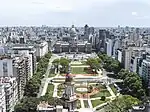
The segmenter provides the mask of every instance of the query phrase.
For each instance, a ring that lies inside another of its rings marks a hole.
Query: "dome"
[[[73,24],[70,30],[70,35],[71,37],[75,37],[77,33],[75,28]]]

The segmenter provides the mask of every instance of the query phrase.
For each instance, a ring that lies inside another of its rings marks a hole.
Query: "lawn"
[[[106,86],[98,83],[96,84],[95,85],[95,86],[101,89],[106,89]]]
[[[112,84],[110,85],[109,85],[112,90],[114,93],[115,94],[117,94],[117,88]]]
[[[50,70],[49,72],[49,76],[47,77],[54,77],[55,75],[54,70]]]
[[[107,97],[111,96],[111,95],[107,89],[102,89],[96,94],[91,96],[91,98],[102,97],[103,96]]]
[[[53,84],[49,84],[47,90],[46,95],[50,96],[51,98],[53,95],[54,85]]]
[[[63,89],[59,89],[57,92],[57,96],[62,97],[62,96],[64,90]]]
[[[108,99],[107,99],[104,101],[103,101],[99,99],[95,100],[91,100],[93,107],[95,107],[108,101],[110,100]]]
[[[84,100],[83,99],[85,108],[89,108],[88,100]]]
[[[60,98],[62,96],[64,89],[65,89],[63,84],[59,84],[57,90],[57,94]]]
[[[84,67],[71,67],[71,73],[74,74],[88,74],[88,73],[85,69]]]
[[[54,77],[55,75],[56,74],[51,74],[50,72],[49,77]]]

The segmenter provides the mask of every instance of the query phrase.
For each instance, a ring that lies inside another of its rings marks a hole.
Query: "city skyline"
[[[150,13],[149,15],[150,7],[150,2],[147,0],[120,0],[122,1],[116,0],[63,0],[21,0],[23,1],[17,0],[4,0],[6,1],[1,1],[0,8],[0,26],[39,26],[43,25],[54,26],[71,26],[69,25],[74,24],[77,26],[83,26],[86,24],[90,25],[88,26],[103,27],[115,27],[119,25],[122,26],[149,27],[150,25],[149,20],[150,22]]]

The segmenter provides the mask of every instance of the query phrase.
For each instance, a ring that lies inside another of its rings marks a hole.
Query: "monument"
[[[64,83],[65,87],[63,94],[61,99],[64,101],[64,108],[68,109],[69,112],[74,112],[74,111],[76,108],[76,102],[77,100],[75,92],[74,87],[73,77],[71,76],[69,72],[66,74],[66,78]]]

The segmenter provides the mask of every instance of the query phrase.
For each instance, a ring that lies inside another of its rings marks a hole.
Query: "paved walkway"
[[[84,102],[82,98],[81,100],[80,98],[81,108],[85,108]]]
[[[90,100],[96,100],[101,99],[101,97],[98,97],[94,98],[90,98]],[[110,97],[106,97],[106,99],[111,99],[112,97],[111,95]]]
[[[57,88],[59,84],[60,83],[55,83],[54,86],[53,97],[57,97]]]
[[[94,111],[96,111],[96,109],[101,107],[107,105],[107,103],[102,103],[104,104],[101,104],[93,108]]]
[[[49,80],[46,79],[45,83],[43,87],[43,89],[39,97],[42,96],[44,96],[46,94],[48,85],[49,84]]]
[[[81,65],[77,66],[70,66],[76,68],[74,67],[78,68],[81,67],[82,68],[91,67],[88,65]]]
[[[110,87],[106,85],[107,90],[109,91],[112,97],[116,97],[116,96]]]
[[[93,108],[93,106],[90,99],[88,99],[88,104],[90,108]]]

